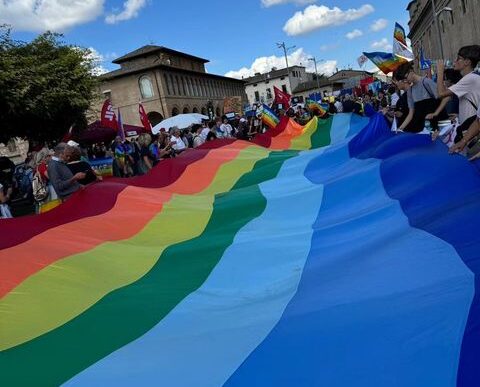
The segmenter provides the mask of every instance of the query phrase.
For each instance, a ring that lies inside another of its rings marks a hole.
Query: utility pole
[[[315,72],[317,88],[317,92],[319,93],[321,99],[321,95],[319,81],[319,77],[317,67],[317,62],[316,57],[313,57],[308,59],[309,61],[313,61],[314,62]]]
[[[283,49],[286,62],[286,66],[287,70],[289,85],[290,89],[290,93],[293,94],[293,90],[292,90],[290,74],[289,68],[288,57],[288,51],[292,50],[292,49],[296,48],[296,46],[292,46],[287,48],[285,42],[281,42],[283,43],[277,43],[277,47]]]

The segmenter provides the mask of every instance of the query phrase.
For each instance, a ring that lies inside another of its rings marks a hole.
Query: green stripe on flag
[[[0,372],[2,385],[59,385],[112,352],[143,335],[161,320],[180,302],[192,292],[199,288],[217,264],[239,230],[249,222],[262,214],[266,206],[266,201],[259,188],[260,183],[275,178],[284,162],[297,155],[297,151],[270,152],[269,157],[256,163],[254,169],[240,178],[231,191],[216,196],[212,216],[204,232],[197,238],[168,247],[151,271],[135,283],[112,292],[79,316],[60,327],[27,343],[0,353]]]

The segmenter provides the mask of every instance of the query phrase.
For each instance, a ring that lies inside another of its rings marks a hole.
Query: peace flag
[[[407,46],[406,35],[404,28],[398,23],[396,21],[395,25],[394,34],[394,40],[396,40],[405,46]]]
[[[278,126],[252,141],[215,140],[160,163],[146,176],[129,179],[115,179],[85,187],[62,205],[43,215],[0,221],[0,376],[4,386],[313,386],[473,386],[480,385],[478,358],[480,336],[479,253],[480,178],[477,167],[462,157],[449,155],[445,144],[423,135],[392,133],[384,117],[377,114],[368,119],[354,114],[337,114],[324,120],[314,119],[304,127],[283,116]]]
[[[261,115],[262,122],[266,125],[271,128],[274,128],[278,125],[279,121],[280,121],[278,117],[267,105],[263,104]]]
[[[394,72],[401,64],[409,62],[405,59],[390,53],[380,52],[374,52],[368,53],[364,52],[364,55],[368,57],[384,74],[389,74],[390,72]]]
[[[306,103],[305,104],[307,109],[311,111],[312,112],[318,112],[319,116],[324,116],[328,111],[328,106],[326,106],[318,102],[311,99],[306,99]]]

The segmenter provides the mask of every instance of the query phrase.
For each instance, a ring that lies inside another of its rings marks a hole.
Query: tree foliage
[[[69,129],[72,125],[79,127],[86,126],[86,114],[92,102],[97,96],[97,81],[94,75],[95,62],[90,50],[67,45],[62,40],[62,35],[50,32],[46,32],[30,42],[15,41],[12,37],[8,27],[0,25],[0,142],[4,142],[13,137],[23,137],[33,141],[58,141]]]

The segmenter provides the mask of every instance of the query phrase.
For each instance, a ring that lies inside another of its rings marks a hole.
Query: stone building
[[[444,54],[444,59],[455,60],[458,51],[462,46],[476,44],[480,44],[480,2],[477,0],[434,0],[435,10],[438,16],[440,31]],[[423,47],[425,57],[429,59],[438,59],[441,57],[439,45],[439,36],[437,28],[434,22],[431,0],[412,0],[407,6],[410,16],[409,26],[410,30],[408,37],[411,39],[413,51],[416,57],[416,64],[418,69],[418,61],[420,57],[420,49]]]
[[[307,81],[300,84],[294,89],[293,94],[296,97],[300,97],[304,100],[314,93],[320,93],[323,97],[330,96],[334,94],[334,92],[340,91],[343,87],[343,82],[332,82],[327,78],[325,79],[320,79],[318,84],[316,80]]]
[[[223,114],[223,102],[226,97],[241,97],[244,103],[246,100],[243,81],[222,76],[207,73],[205,67],[208,60],[160,46],[146,45],[113,61],[113,63],[120,65],[120,69],[101,75],[101,92],[105,98],[110,98],[115,108],[120,108],[123,122],[134,125],[141,125],[138,110],[138,103],[142,103],[153,126],[163,119],[183,113],[197,113],[208,114],[209,110],[219,116]],[[100,112],[103,99],[96,107],[96,112]]]
[[[305,67],[301,66],[293,66],[289,68],[290,74],[290,82],[289,79],[289,74],[286,68],[277,70],[275,67],[270,72],[262,74],[258,73],[251,77],[243,79],[245,83],[245,92],[246,92],[249,104],[262,103],[271,104],[275,96],[274,93],[274,86],[283,91],[289,94],[293,94],[290,88],[290,83],[293,90],[301,83],[305,82],[312,79],[313,74],[307,73]]]
[[[348,89],[353,88],[359,86],[361,79],[372,77],[374,74],[366,71],[359,70],[343,69],[345,70],[340,70],[335,73],[328,78],[329,81],[333,83],[343,83],[342,89]]]

